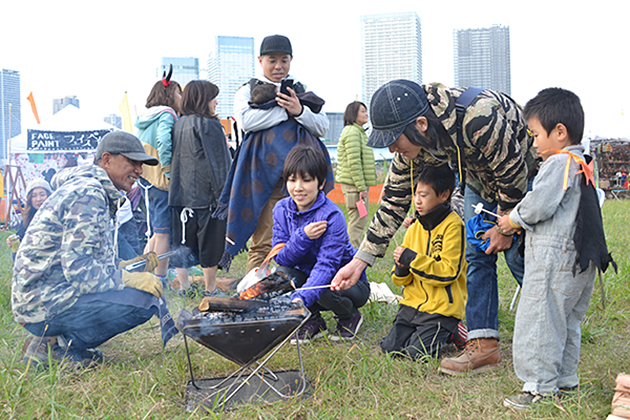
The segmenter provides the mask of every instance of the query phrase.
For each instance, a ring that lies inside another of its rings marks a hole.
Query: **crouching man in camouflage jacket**
[[[103,137],[98,146],[94,165],[75,167],[60,172],[52,181],[54,192],[40,209],[30,225],[15,260],[12,287],[12,309],[15,320],[34,335],[25,346],[24,362],[48,364],[49,354],[56,361],[72,367],[88,366],[93,362],[102,360],[102,354],[95,348],[114,336],[144,323],[158,313],[158,299],[163,295],[161,281],[149,272],[131,273],[117,268],[112,237],[112,224],[121,199],[120,190],[129,191],[142,172],[142,164],[157,165],[158,160],[146,154],[139,140],[131,134],[120,131],[110,133]],[[154,253],[150,259],[158,260]]]

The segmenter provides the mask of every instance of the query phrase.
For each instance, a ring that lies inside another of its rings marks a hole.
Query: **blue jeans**
[[[468,330],[468,340],[479,338],[501,338],[499,333],[498,306],[497,258],[496,254],[488,255],[475,249],[474,245],[467,243],[466,252],[466,259],[468,263],[467,276],[467,284],[468,298],[466,308],[466,319]],[[518,253],[518,246],[515,242],[510,249],[504,251],[504,256],[510,270],[518,283],[522,284],[524,269],[524,260]],[[484,200],[468,187],[465,191],[464,198],[464,212],[466,221],[475,216],[473,205],[481,202],[486,210],[496,212],[497,202],[489,202]],[[528,185],[528,190],[531,190],[531,180]]]
[[[134,289],[126,288],[121,290],[81,296],[75,304],[67,310],[43,322],[23,325],[29,332],[37,336],[63,336],[71,348],[79,353],[97,347],[111,338],[144,323],[158,313],[158,307],[153,304],[157,299],[149,293]],[[115,303],[122,301],[126,303]]]
[[[138,181],[142,186],[143,199],[145,196],[144,188],[148,188],[149,207],[149,219],[151,226],[152,233],[166,234],[170,234],[172,225],[171,224],[171,211],[168,202],[168,191],[164,191],[154,186],[146,180],[140,177]]]

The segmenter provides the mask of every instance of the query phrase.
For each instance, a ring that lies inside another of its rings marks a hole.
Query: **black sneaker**
[[[574,385],[576,386],[561,387],[559,388],[558,397],[561,398],[567,398],[572,397],[576,395],[578,391],[578,385]]]
[[[548,400],[554,397],[548,394],[541,394],[537,392],[522,392],[514,396],[504,399],[503,405],[508,408],[513,408],[517,410],[521,410],[528,409],[532,407],[532,405],[536,404],[544,400]]]
[[[325,322],[321,315],[317,314],[312,318],[307,321],[298,331],[291,340],[291,344],[296,344],[298,339],[300,343],[310,342],[310,340],[318,338],[323,336],[323,332],[327,330],[327,327]],[[295,337],[295,336],[297,336],[297,341]]]
[[[339,319],[337,325],[337,335],[331,336],[331,340],[349,340],[354,339],[363,321],[363,317],[359,311],[355,309],[355,311],[351,317],[346,319]]]

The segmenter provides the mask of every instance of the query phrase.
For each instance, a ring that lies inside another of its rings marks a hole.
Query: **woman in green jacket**
[[[375,161],[372,148],[366,145],[368,138],[362,126],[369,122],[367,107],[363,103],[356,101],[348,105],[344,114],[344,128],[340,136],[338,147],[338,160],[336,172],[336,182],[340,184],[344,195],[348,214],[348,233],[352,244],[355,248],[359,247],[368,218],[360,216],[357,204],[360,200],[367,206],[369,202],[368,195],[369,187],[376,185]]]

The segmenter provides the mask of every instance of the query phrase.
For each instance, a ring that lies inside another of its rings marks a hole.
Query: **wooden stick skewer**
[[[292,279],[290,282],[295,291],[308,290],[312,290],[326,288],[330,288],[331,286],[330,284],[326,285],[315,286],[307,287],[296,288],[296,286]]]

